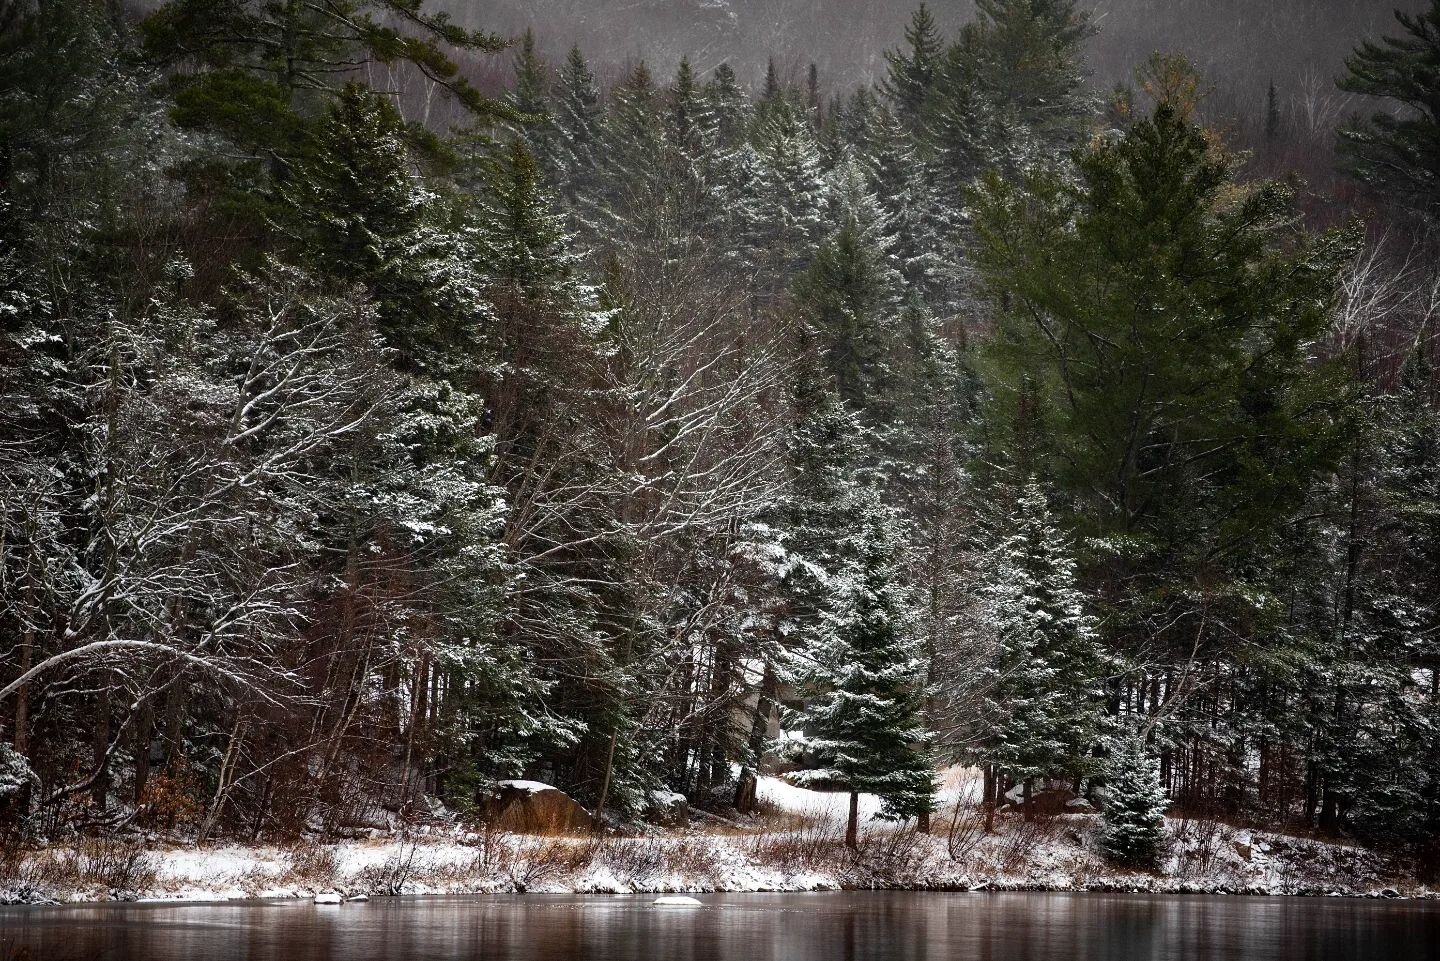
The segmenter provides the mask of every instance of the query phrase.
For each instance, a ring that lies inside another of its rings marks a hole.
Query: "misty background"
[[[613,66],[642,56],[663,74],[686,55],[702,73],[728,60],[745,80],[758,84],[770,58],[797,83],[813,61],[831,92],[879,80],[884,68],[883,52],[898,45],[915,0],[547,0],[443,0],[437,5],[465,24],[514,35],[533,28],[542,49],[554,60],[577,43],[592,61]],[[1419,11],[1418,0],[1101,0],[1091,5],[1099,32],[1090,44],[1092,81],[1098,92],[1129,79],[1134,67],[1155,51],[1183,54],[1197,64],[1215,86],[1212,107],[1244,120],[1262,117],[1269,83],[1274,82],[1283,101],[1306,113],[1335,107],[1340,99],[1334,85],[1345,56],[1361,38],[1395,32],[1393,10]],[[951,34],[974,16],[974,0],[933,0],[928,4],[939,22]]]

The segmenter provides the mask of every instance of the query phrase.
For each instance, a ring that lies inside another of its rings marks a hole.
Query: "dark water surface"
[[[456,961],[460,959],[535,961],[650,959],[657,961],[961,961],[1209,961],[1213,959],[1419,961],[1440,960],[1440,904],[1433,902],[1085,894],[818,893],[781,895],[702,895],[703,908],[653,907],[649,896],[499,896],[468,898],[385,899],[330,908],[298,902],[0,908],[0,959],[146,961]]]

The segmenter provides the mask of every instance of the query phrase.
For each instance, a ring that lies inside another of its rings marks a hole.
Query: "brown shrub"
[[[146,782],[140,800],[137,822],[145,826],[167,831],[172,831],[179,826],[198,825],[205,811],[205,804],[199,787],[192,777],[175,771],[153,774]]]
[[[1004,829],[995,848],[997,867],[1004,872],[1018,872],[1034,861],[1034,854],[1037,849],[1053,841],[1059,833],[1065,822],[1052,818],[1038,815],[1029,820],[1016,817],[997,820],[997,824],[1004,825]]]
[[[928,836],[905,827],[870,825],[861,830],[857,838],[857,848],[853,855],[856,870],[863,872],[865,882],[885,886],[899,886],[911,884],[923,874],[923,870],[930,859],[931,844]]]
[[[91,889],[104,888],[115,894],[133,894],[154,887],[157,867],[154,858],[137,845],[102,837],[85,837],[69,846],[45,851],[31,861],[28,870],[36,882],[55,888]]]
[[[337,876],[339,865],[335,850],[313,840],[303,838],[290,846],[285,852],[287,865],[283,876],[290,882],[307,886],[323,887],[333,884]]]
[[[761,830],[754,835],[748,851],[755,861],[789,872],[830,869],[849,861],[853,857],[844,844],[845,822],[842,817],[827,815],[797,815],[791,814],[765,822]]]

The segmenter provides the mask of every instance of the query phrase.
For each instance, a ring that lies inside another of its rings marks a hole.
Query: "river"
[[[523,961],[925,961],[1218,961],[1225,958],[1252,961],[1432,961],[1440,956],[1440,903],[1337,899],[1017,893],[856,893],[700,896],[700,908],[655,907],[643,896],[508,896],[388,899],[321,907],[307,902],[245,902],[0,908],[0,959],[40,961],[456,961],[463,959]]]

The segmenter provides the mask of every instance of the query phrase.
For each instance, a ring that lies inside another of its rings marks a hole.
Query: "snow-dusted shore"
[[[64,872],[42,870],[45,859],[65,858],[64,851],[36,852],[40,863],[11,870],[15,877],[0,882],[0,900],[77,902],[118,898],[200,901],[258,898],[309,898],[331,891],[344,897],[410,894],[783,892],[853,889],[1116,891],[1436,898],[1437,893],[1406,879],[1396,864],[1363,849],[1202,822],[1170,821],[1171,853],[1161,874],[1124,873],[1106,865],[1092,846],[1093,817],[1077,814],[1031,825],[1014,818],[1001,819],[994,834],[964,829],[952,841],[948,818],[938,818],[930,836],[874,822],[868,822],[856,853],[840,844],[844,823],[835,815],[841,799],[770,782],[761,788],[773,814],[753,827],[653,833],[635,837],[552,837],[454,832],[406,838],[292,846],[160,846],[146,852],[133,891],[63,880]],[[862,810],[873,813],[873,800],[867,798]]]

